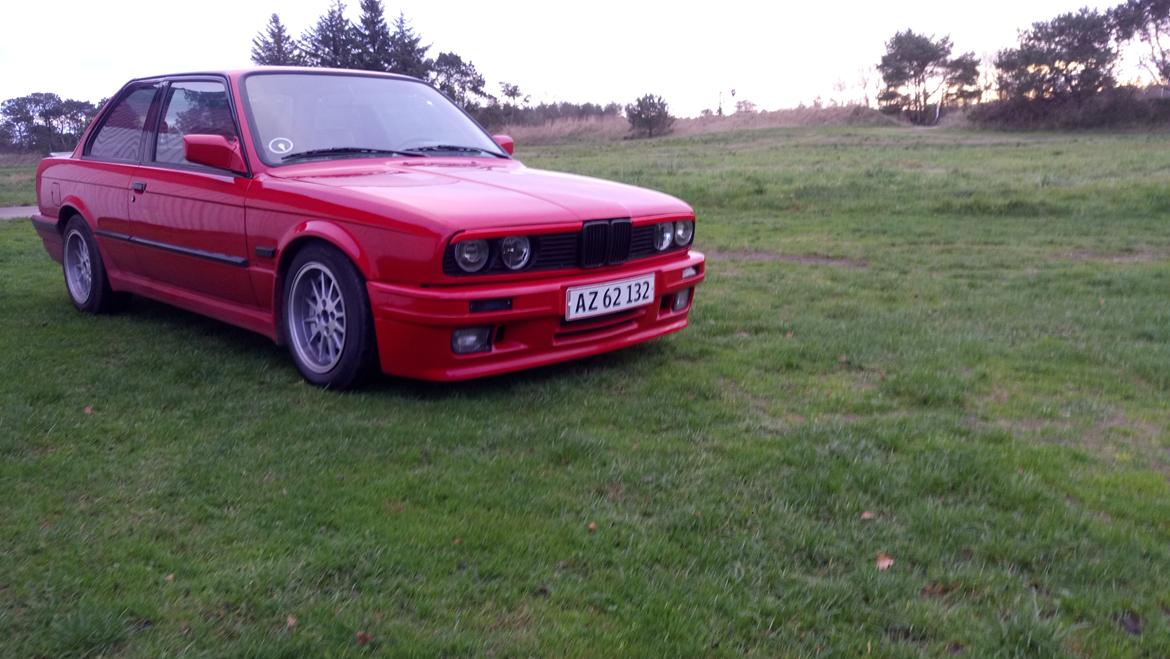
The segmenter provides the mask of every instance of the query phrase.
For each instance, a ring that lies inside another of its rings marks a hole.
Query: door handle
[[[146,190],[147,184],[144,182],[133,182],[131,185],[132,190],[136,193],[142,193]]]

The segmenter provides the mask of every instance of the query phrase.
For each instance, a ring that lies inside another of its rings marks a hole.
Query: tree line
[[[962,108],[976,121],[991,126],[1027,127],[1044,126],[1081,127],[1170,121],[1170,0],[1127,0],[1105,12],[1087,8],[1039,21],[1019,33],[1018,44],[1000,51],[989,61],[981,61],[973,52],[957,53],[951,39],[903,30],[889,39],[876,69],[882,81],[877,103],[879,109],[921,125],[934,125],[947,113]],[[431,56],[431,48],[401,12],[388,23],[382,0],[361,0],[358,21],[346,19],[344,2],[334,0],[316,22],[295,38],[275,12],[251,42],[251,58],[256,64],[330,67],[401,73],[429,81],[490,129],[511,124],[535,125],[551,121],[625,115],[635,136],[651,137],[669,132],[674,119],[664,98],[648,93],[629,105],[566,102],[533,104],[517,84],[502,82],[494,92],[471,60],[449,50]],[[49,93],[36,93],[0,102],[0,151],[50,152],[71,149],[100,105]],[[1156,83],[1149,90],[1119,84],[1116,71],[1123,46],[1137,46],[1142,66]],[[736,112],[754,112],[754,105],[742,99],[736,102]]]
[[[957,108],[971,108],[970,116],[978,122],[994,125],[1023,127],[1045,125],[1084,127],[1170,119],[1170,100],[1149,97],[1145,90],[1117,84],[1116,71],[1122,47],[1133,43],[1141,47],[1141,64],[1154,80],[1156,90],[1170,89],[1170,0],[1129,0],[1104,12],[1086,8],[1041,21],[1020,32],[1017,46],[1001,50],[990,62],[981,63],[972,51],[955,56],[949,37],[936,38],[907,30],[896,33],[886,44],[886,51],[876,68],[884,84],[878,99],[879,108],[888,113],[904,116],[915,124],[936,124],[944,113]]]
[[[78,139],[99,106],[87,101],[64,99],[53,93],[36,93],[6,100],[0,103],[0,151],[11,151],[43,153],[72,150]]]
[[[251,60],[258,65],[309,66],[391,72],[412,76],[432,83],[488,128],[519,124],[535,125],[557,120],[611,117],[627,112],[634,134],[652,136],[667,131],[673,120],[662,97],[648,95],[625,107],[613,101],[607,104],[559,102],[534,104],[516,83],[500,82],[497,92],[488,91],[486,79],[471,61],[450,50],[430,56],[431,49],[401,12],[388,23],[382,0],[361,0],[358,21],[352,22],[345,17],[346,5],[340,0],[334,0],[323,15],[298,37],[293,37],[276,12],[251,41]],[[72,149],[101,104],[62,98],[54,93],[36,93],[0,102],[0,151],[47,153]]]
[[[334,0],[325,13],[298,38],[294,38],[276,13],[272,13],[268,23],[252,41],[252,62],[261,65],[283,65],[340,68],[399,73],[428,81],[441,90],[483,124],[490,127],[512,124],[538,124],[559,119],[616,116],[624,109],[619,104],[571,103],[567,102],[531,104],[531,99],[515,84],[501,81],[496,92],[489,90],[485,78],[471,60],[451,51],[430,55],[431,48],[401,12],[388,24],[382,0],[360,0],[360,15],[355,23],[345,17],[346,5],[340,0]]]

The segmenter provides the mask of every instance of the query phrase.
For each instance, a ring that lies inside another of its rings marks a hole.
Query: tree
[[[858,70],[858,76],[857,80],[858,88],[861,92],[862,96],[861,104],[867,108],[871,107],[870,98],[871,100],[871,90],[874,83],[873,76],[873,69],[868,67],[864,67]]]
[[[380,0],[360,0],[361,15],[355,29],[356,38],[360,48],[356,64],[360,69],[375,71],[392,71],[393,59],[391,49],[391,35],[385,19],[383,5]]]
[[[1142,57],[1142,63],[1160,85],[1170,85],[1170,0],[1129,0],[1109,13],[1117,33],[1118,40],[1131,41],[1136,37],[1147,46],[1147,52]]]
[[[949,64],[949,83],[947,87],[944,102],[965,107],[977,102],[982,98],[984,90],[980,83],[981,61],[972,51],[952,59]]]
[[[394,30],[390,37],[390,56],[391,70],[396,73],[412,76],[421,79],[427,79],[431,70],[432,62],[425,56],[430,46],[421,44],[421,37],[410,26],[403,13],[400,12],[394,23]]]
[[[515,116],[519,107],[519,100],[523,97],[524,102],[528,102],[528,97],[524,96],[518,85],[505,82],[499,82],[501,93],[508,101],[503,104],[505,112],[505,116],[508,123],[515,123]]]
[[[662,97],[651,94],[646,94],[638,99],[633,103],[626,106],[625,111],[632,130],[635,134],[644,134],[648,137],[652,137],[656,134],[660,135],[668,132],[674,122],[674,118],[670,115],[668,105]]]
[[[345,5],[339,0],[335,0],[327,12],[319,18],[317,24],[302,35],[300,49],[304,54],[306,63],[312,67],[351,68],[357,64],[358,45],[355,27],[344,17]]]
[[[500,82],[500,87],[502,95],[510,101],[514,105],[518,104],[515,102],[523,95],[518,85],[505,82]]]
[[[1081,102],[1115,85],[1113,70],[1117,59],[1110,19],[1094,10],[1086,8],[1074,13],[1066,13],[1046,22],[1035,22],[1031,29],[1021,33],[1019,47],[999,52],[995,63],[998,73],[997,82],[1001,96],[1011,99],[1051,100]]]
[[[295,42],[291,37],[277,14],[273,12],[265,29],[257,33],[252,42],[251,58],[254,63],[260,65],[276,65],[280,66],[295,65],[302,65],[304,61]]]
[[[450,52],[442,52],[435,58],[431,73],[431,82],[460,105],[465,108],[475,108],[481,100],[490,102],[495,99],[484,90],[486,80],[477,70],[473,63],[464,60],[457,54]]]
[[[92,103],[68,99],[62,99],[55,93],[35,93],[26,96],[6,100],[0,106],[0,132],[8,146],[17,150],[43,153],[47,152],[72,149],[96,110]]]
[[[756,104],[749,100],[744,99],[736,102],[736,113],[751,114],[756,113],[757,109]]]
[[[937,39],[907,30],[896,33],[886,45],[887,51],[876,68],[884,81],[884,88],[878,96],[879,106],[886,112],[903,113],[915,124],[931,124],[937,121],[943,105],[949,100],[969,98],[977,93],[978,61],[972,52],[953,59],[951,54],[953,47],[949,36]],[[974,75],[971,74],[970,62],[975,62]]]

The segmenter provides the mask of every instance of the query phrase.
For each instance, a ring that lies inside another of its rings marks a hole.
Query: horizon
[[[468,2],[456,11],[417,0],[384,3],[388,22],[401,10],[434,56],[450,50],[472,61],[488,82],[485,89],[497,95],[500,82],[516,83],[531,102],[628,103],[647,92],[663,96],[678,117],[694,117],[721,104],[726,114],[734,112],[736,101],[749,100],[760,110],[861,102],[863,73],[869,75],[871,102],[880,79],[874,69],[894,31],[908,29],[931,35],[952,37],[956,54],[972,51],[983,60],[1016,43],[1019,30],[1086,5],[1074,0],[1042,0],[1029,4],[996,0],[979,7],[940,7],[922,0],[904,0],[895,6],[856,5],[848,23],[832,24],[841,8],[804,6],[781,10],[738,1],[723,4],[718,14],[700,12],[697,6],[624,5],[608,0],[583,8],[560,8],[524,0],[509,16],[526,16],[524,21],[495,18],[493,9]],[[14,25],[34,24],[43,14],[73,17],[53,24],[53,44],[45,44],[41,30],[22,30],[0,44],[0,100],[42,91],[94,102],[112,94],[129,79],[181,71],[248,68],[252,40],[275,10],[293,37],[298,37],[328,8],[329,0],[239,4],[221,0],[206,0],[198,16],[181,16],[182,37],[158,28],[160,8],[143,0],[124,0],[99,6],[65,0],[12,9]],[[1128,51],[1118,65],[1118,82],[1141,82],[1146,76]],[[104,46],[86,49],[84,58],[58,44],[93,40],[95,25],[106,37]],[[209,53],[199,46],[206,33],[224,46]],[[347,3],[347,17],[355,21],[360,9],[356,1]],[[778,66],[776,62],[816,62],[815,66]],[[1118,3],[1088,3],[1101,11]],[[17,67],[21,59],[36,61],[35,67]],[[572,29],[547,29],[548,24],[572,25]],[[816,36],[835,29],[832,41]],[[623,48],[597,48],[598,41]],[[577,52],[589,52],[591,59],[575,56]]]

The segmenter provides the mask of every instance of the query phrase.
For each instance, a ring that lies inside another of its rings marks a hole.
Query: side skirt
[[[138,276],[121,273],[109,273],[112,285],[116,290],[125,291],[210,317],[214,319],[258,333],[277,343],[278,339],[273,317],[270,312],[209,298],[174,286],[163,284]]]

